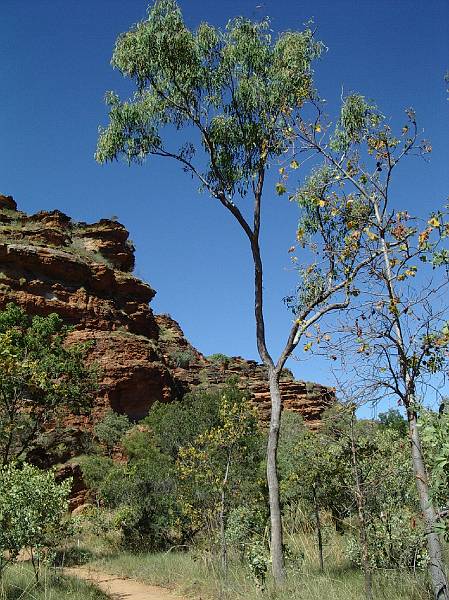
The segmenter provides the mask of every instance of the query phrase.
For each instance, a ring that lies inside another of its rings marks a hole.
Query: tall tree
[[[429,571],[435,598],[448,600],[449,591],[440,541],[435,528],[440,518],[429,493],[429,487],[418,421],[422,397],[425,393],[425,383],[443,368],[447,355],[449,331],[445,322],[447,307],[443,293],[448,283],[446,270],[435,268],[449,263],[449,253],[441,242],[449,234],[441,213],[431,215],[424,227],[406,211],[396,209],[392,192],[393,174],[407,155],[426,155],[433,149],[427,140],[420,140],[414,110],[406,109],[407,121],[398,132],[394,132],[383,116],[361,96],[354,94],[347,98],[342,108],[340,121],[328,144],[324,134],[312,135],[304,122],[298,121],[296,130],[298,146],[302,149],[315,149],[334,170],[346,192],[348,202],[366,201],[370,214],[364,240],[366,252],[373,254],[358,303],[350,312],[350,317],[344,329],[350,334],[350,347],[357,343],[358,369],[363,389],[368,386],[382,396],[390,393],[406,409],[411,455],[418,495],[425,523],[429,561]],[[326,130],[327,125],[318,105],[316,120],[321,123],[320,129]],[[340,356],[348,355],[348,346],[344,344],[339,347]],[[425,266],[430,267],[430,274],[425,272]]]
[[[266,343],[263,301],[263,267],[260,244],[261,211],[266,175],[269,165],[280,161],[295,144],[294,128],[307,104],[314,105],[317,99],[312,83],[312,63],[322,52],[323,45],[316,41],[311,28],[284,33],[273,41],[267,19],[257,23],[244,18],[231,19],[223,32],[204,22],[193,32],[185,26],[179,7],[174,0],[157,0],[151,8],[147,19],[118,37],[111,64],[135,82],[136,90],[131,100],[123,101],[113,92],[107,93],[106,100],[110,110],[108,127],[100,129],[96,158],[101,164],[124,156],[127,161],[141,163],[150,155],[172,158],[200,182],[200,186],[232,214],[248,239],[254,270],[254,306],[258,352],[267,370],[271,401],[270,425],[267,448],[267,474],[270,507],[272,570],[278,584],[284,580],[282,529],[276,458],[282,404],[279,383],[280,374],[285,363],[309,327],[327,313],[347,305],[352,292],[352,280],[365,263],[360,251],[367,217],[364,198],[356,205],[346,207],[346,200],[336,192],[332,204],[322,198],[340,184],[332,175],[333,167],[314,173],[299,200],[306,216],[298,233],[300,244],[308,243],[313,252],[312,262],[300,270],[302,281],[301,291],[294,300],[294,318],[284,349],[277,360],[273,358]],[[299,163],[295,159],[279,168],[281,178],[275,187],[275,194],[285,195],[287,172],[296,169]],[[162,134],[165,128],[177,133],[181,144],[171,148]],[[243,201],[250,196],[253,208],[251,218],[244,216],[249,212]],[[307,125],[315,132],[315,123]]]

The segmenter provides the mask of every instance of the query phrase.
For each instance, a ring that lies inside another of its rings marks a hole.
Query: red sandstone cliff
[[[19,211],[11,196],[0,196],[0,308],[12,301],[22,306],[32,314],[48,314],[56,311],[73,329],[70,338],[74,341],[94,340],[94,344],[89,352],[89,359],[99,365],[101,374],[100,386],[93,413],[94,419],[110,407],[135,419],[143,418],[155,401],[167,402],[180,397],[189,390],[199,385],[208,386],[222,383],[231,376],[237,376],[251,391],[262,418],[268,418],[269,398],[264,367],[253,361],[219,355],[208,359],[189,344],[178,324],[168,316],[154,316],[148,305],[156,293],[151,287],[132,275],[134,264],[134,250],[124,226],[113,220],[104,219],[92,224],[74,222],[66,215],[57,210],[29,215]],[[285,408],[301,413],[312,428],[316,426],[324,409],[334,401],[334,391],[321,385],[296,381],[286,369],[281,388]],[[89,427],[89,419],[85,418],[78,426]]]
[[[181,382],[186,391],[198,386],[209,387],[222,384],[228,379],[234,377],[241,385],[250,390],[254,402],[263,421],[269,421],[270,399],[267,381],[267,375],[265,367],[255,361],[246,360],[241,357],[229,357],[219,354],[209,357],[205,357],[186,340],[179,324],[167,315],[155,315],[160,330],[159,345],[167,362],[174,371],[176,379]],[[284,408],[301,414],[310,428],[318,427],[322,412],[335,401],[335,393],[333,389],[314,383],[295,380],[290,371],[285,369],[281,378],[281,390]]]

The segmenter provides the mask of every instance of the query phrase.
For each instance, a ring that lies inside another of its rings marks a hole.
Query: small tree
[[[181,480],[188,481],[188,487],[191,493],[184,497],[184,509],[190,518],[200,523],[217,521],[219,525],[222,569],[225,576],[227,572],[227,547],[226,532],[227,520],[232,495],[235,503],[240,496],[245,477],[250,478],[249,470],[256,471],[260,458],[257,451],[260,435],[256,416],[253,408],[243,394],[237,389],[228,388],[220,398],[219,412],[220,424],[198,436],[191,445],[180,449],[177,467]],[[250,456],[257,461],[252,465],[248,464]],[[246,466],[247,473],[242,473],[242,464]]]
[[[129,418],[125,415],[119,414],[111,410],[106,413],[102,419],[102,420],[97,423],[94,428],[94,434],[102,444],[104,444],[109,455],[111,455],[115,447],[120,441],[126,432],[132,427]]]
[[[434,596],[437,600],[449,598],[449,590],[441,546],[438,534],[439,512],[431,497],[425,457],[422,447],[419,419],[428,384],[445,366],[449,336],[445,326],[444,316],[446,307],[442,303],[442,290],[447,287],[446,275],[432,270],[431,276],[426,279],[424,269],[430,253],[434,266],[445,259],[445,250],[435,250],[434,245],[429,243],[429,237],[440,221],[435,217],[430,218],[426,228],[421,232],[410,223],[408,214],[384,215],[376,208],[375,221],[378,233],[374,241],[383,249],[382,262],[374,261],[372,265],[373,278],[370,291],[373,299],[372,310],[366,314],[352,315],[357,325],[352,331],[359,341],[360,367],[359,372],[364,374],[364,385],[376,391],[394,396],[399,404],[405,407],[407,418],[411,456],[416,486],[424,521],[429,559],[429,572],[433,588]],[[424,266],[416,281],[417,264],[419,260]]]
[[[45,554],[54,549],[70,533],[70,522],[67,517],[68,505],[71,483],[69,478],[60,484],[55,483],[54,474],[50,471],[45,472],[25,463],[21,468],[11,464],[0,468],[0,576],[5,566],[10,562],[15,561],[21,550],[27,547],[31,552],[32,561],[37,581],[39,577],[41,561]]]
[[[52,314],[47,317],[30,317],[20,307],[10,304],[0,314],[0,454],[3,465],[13,460],[22,459],[33,451],[44,452],[59,441],[45,435],[50,426],[64,434],[64,418],[71,413],[79,414],[88,410],[95,385],[95,372],[85,365],[84,348],[79,346],[66,347],[64,344],[68,330],[58,315]]]
[[[365,576],[365,590],[367,598],[372,598],[372,569],[377,568],[416,568],[424,565],[422,528],[416,525],[419,512],[417,499],[413,484],[411,467],[407,460],[406,436],[395,429],[383,427],[373,421],[358,421],[355,416],[355,403],[350,403],[342,412],[336,421],[329,423],[329,427],[340,450],[340,460],[350,466],[349,475],[345,482],[352,497],[358,536],[354,536],[350,549],[351,558],[361,565]]]
[[[342,453],[341,448],[335,439],[321,430],[316,432],[310,430],[304,426],[297,428],[295,436],[285,431],[289,424],[288,422],[292,416],[285,412],[282,419],[282,424],[279,463],[281,479],[281,496],[284,506],[292,506],[303,505],[311,517],[316,533],[320,569],[324,571],[324,552],[322,510],[329,511],[337,523],[340,530],[343,517],[348,515],[353,502],[351,494],[347,484],[350,467],[347,460],[342,459]],[[329,420],[324,416],[324,423]]]
[[[412,285],[419,266],[448,264],[448,250],[439,248],[439,240],[448,235],[441,214],[432,215],[421,230],[406,210],[392,209],[392,183],[398,167],[408,155],[427,155],[433,150],[428,141],[419,139],[415,111],[406,109],[406,123],[395,132],[381,113],[360,94],[351,94],[344,100],[337,126],[333,127],[324,114],[320,105],[316,104],[315,127],[311,129],[309,120],[298,119],[293,133],[298,153],[313,150],[322,156],[326,181],[338,179],[349,206],[363,204],[368,213],[363,244],[367,253],[372,255],[363,289],[355,312],[350,313],[351,344],[356,341],[360,358],[369,356],[370,373],[364,372],[364,384],[371,379],[377,387],[394,395],[406,409],[415,479],[426,527],[429,556],[429,569],[435,598],[447,600],[449,593],[440,543],[434,528],[439,519],[431,500],[418,426],[419,405],[418,390],[427,376],[438,371],[442,356],[449,339],[447,333],[442,332],[444,307],[441,302],[441,293],[448,280],[444,276],[429,277],[423,285]],[[322,201],[332,203],[332,195],[327,195]],[[340,352],[349,350],[346,345]],[[423,282],[418,276],[415,281]]]

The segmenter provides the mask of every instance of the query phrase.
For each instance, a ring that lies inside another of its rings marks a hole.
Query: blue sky
[[[25,212],[57,208],[80,220],[90,221],[115,215],[127,226],[137,247],[136,274],[149,282],[158,292],[152,306],[156,312],[167,312],[179,321],[190,341],[206,354],[217,352],[256,358],[252,300],[252,273],[246,240],[230,216],[205,195],[197,194],[197,185],[173,163],[157,160],[140,167],[121,163],[99,167],[93,159],[99,125],[108,122],[103,100],[105,90],[124,88],[121,76],[108,65],[117,35],[145,16],[148,2],[139,0],[2,0],[0,12],[0,72],[2,91],[0,118],[0,193],[12,194]],[[195,27],[202,19],[223,26],[230,17],[243,15],[255,18],[270,15],[274,32],[298,28],[312,16],[328,51],[316,66],[316,86],[327,100],[330,112],[337,112],[341,92],[358,91],[373,99],[394,124],[403,125],[405,107],[414,106],[424,136],[432,141],[433,153],[430,163],[413,159],[401,172],[396,187],[396,204],[421,215],[441,205],[448,196],[449,105],[443,75],[449,68],[449,3],[445,0],[265,0],[227,0],[217,3],[184,0],[180,2],[187,23]],[[278,353],[287,333],[290,317],[281,301],[295,285],[286,250],[294,239],[297,216],[297,208],[274,194],[266,198],[263,235],[266,275],[265,281],[268,339],[274,354]],[[327,363],[317,358],[288,364],[299,378],[334,383]]]

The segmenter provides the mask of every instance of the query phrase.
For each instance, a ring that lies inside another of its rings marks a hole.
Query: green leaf
[[[285,185],[280,182],[277,182],[275,188],[278,195],[283,195],[285,192],[286,194],[286,189]]]

